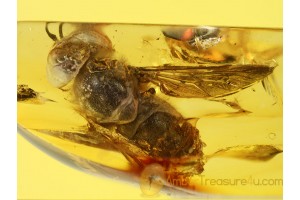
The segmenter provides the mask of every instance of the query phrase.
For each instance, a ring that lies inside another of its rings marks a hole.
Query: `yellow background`
[[[204,25],[225,26],[257,27],[282,28],[282,0],[190,0],[157,0],[147,1],[141,0],[42,0],[18,0],[18,21],[48,21],[87,22],[127,23],[156,24]]]
[[[161,0],[144,1],[140,0],[108,0],[103,1],[91,0],[86,0],[82,1],[76,0],[71,1],[53,0],[18,0],[18,21],[70,21],[121,23],[166,24],[206,25],[223,26],[257,27],[282,28],[282,0],[253,0],[249,1],[237,0],[210,0],[212,1],[188,0],[181,1]],[[108,179],[96,177],[71,169],[38,150],[18,135],[18,199],[139,199],[143,197],[139,187]],[[170,198],[167,196],[161,195],[156,198]]]

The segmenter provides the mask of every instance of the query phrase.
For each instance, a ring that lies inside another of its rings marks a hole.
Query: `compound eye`
[[[85,43],[81,42],[73,43],[75,42],[66,42],[57,46],[52,49],[48,56],[47,71],[47,77],[49,82],[55,87],[59,88],[64,86],[70,82],[79,72],[79,71],[88,59],[90,56],[90,52],[89,48]]]
[[[111,56],[114,51],[110,40],[106,36],[95,31],[79,31],[74,33],[67,37],[63,38],[59,41],[56,41],[54,48],[50,52],[48,56],[47,71],[47,76],[50,83],[54,86],[58,88],[62,87],[69,83],[79,72],[79,71],[84,65],[90,57],[97,57],[102,58]]]

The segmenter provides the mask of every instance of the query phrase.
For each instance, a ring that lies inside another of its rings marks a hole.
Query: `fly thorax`
[[[136,81],[134,79],[129,73],[125,65],[120,62],[112,62],[104,60],[90,60],[78,75],[74,81],[73,90],[76,98],[79,102],[81,109],[87,116],[95,119],[99,123],[116,123],[121,124],[130,122],[134,120],[137,114],[138,100]]]

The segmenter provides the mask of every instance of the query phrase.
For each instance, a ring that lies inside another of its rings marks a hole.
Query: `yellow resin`
[[[235,94],[226,97],[227,101],[238,102],[241,107],[252,112],[248,114],[240,114],[234,109],[222,103],[205,99],[190,98],[192,99],[170,97],[158,92],[159,96],[167,101],[179,111],[186,118],[198,118],[197,127],[200,132],[201,138],[206,145],[202,150],[207,157],[203,173],[192,177],[190,181],[194,184],[197,191],[213,194],[257,196],[282,196],[282,153],[277,155],[270,159],[265,161],[235,158],[223,156],[209,156],[221,149],[241,145],[270,145],[282,148],[283,139],[282,132],[282,29],[256,29],[224,28],[227,38],[228,45],[224,47],[223,51],[232,52],[238,56],[238,63],[276,63],[276,67],[266,82],[270,88],[268,92],[263,88],[261,81]],[[18,102],[18,123],[29,130],[36,129],[43,129],[67,131],[86,126],[86,120],[74,109],[72,104],[68,101],[71,97],[68,93],[53,87],[47,82],[46,71],[47,56],[54,42],[46,35],[44,22],[18,22],[18,71],[17,84],[25,84],[36,91],[46,100],[39,104],[33,104],[29,102]],[[170,63],[177,64],[185,63],[170,56],[169,47],[162,35],[160,26],[151,26],[110,24],[112,25],[96,25],[96,28],[101,29],[111,40],[117,53],[116,57],[133,66],[141,67],[146,66],[159,66]],[[130,169],[130,164],[121,153],[78,144],[33,131],[35,135],[65,151],[87,159],[116,169],[125,171]],[[64,30],[65,36],[77,27],[66,23]],[[53,34],[58,32],[58,24],[53,23],[49,26]],[[231,47],[236,43],[236,48]]]

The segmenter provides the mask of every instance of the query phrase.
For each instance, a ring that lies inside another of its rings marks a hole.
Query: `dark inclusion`
[[[36,92],[32,89],[27,86],[29,85],[27,85],[22,84],[17,86],[17,101],[25,101],[31,99],[37,98],[38,94],[37,92]]]

